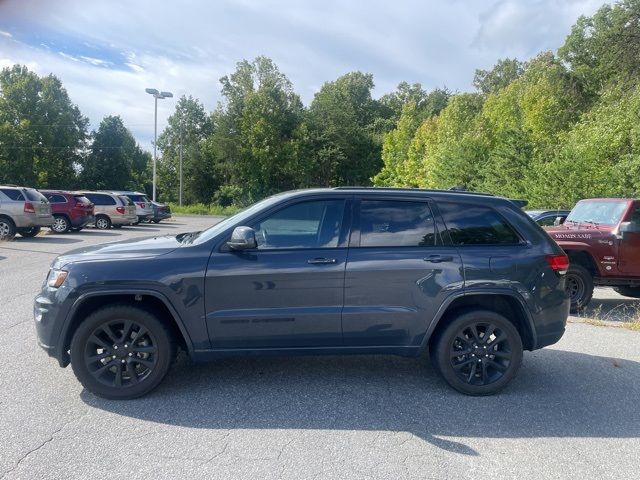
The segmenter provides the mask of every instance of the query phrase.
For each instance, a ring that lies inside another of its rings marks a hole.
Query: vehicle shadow
[[[203,365],[192,365],[184,355],[158,389],[148,396],[132,401],[108,401],[83,390],[81,397],[88,405],[120,415],[166,424],[206,429],[318,429],[408,432],[444,450],[470,455],[480,454],[460,440],[466,438],[590,437],[597,438],[640,438],[640,410],[636,404],[640,394],[640,363],[559,350],[548,349],[526,354],[521,373],[503,393],[489,397],[469,397],[454,392],[438,378],[426,359],[410,359],[386,356],[336,357],[254,357],[226,359]]]
[[[14,241],[21,244],[29,244],[34,243],[43,244],[68,244],[77,243],[83,241],[81,239],[71,238],[59,236],[39,235],[38,236],[29,238],[21,237],[15,237]]]
[[[119,234],[115,232],[106,231],[97,229],[83,229],[82,231],[78,232],[73,232],[72,235],[87,236],[119,236]]]

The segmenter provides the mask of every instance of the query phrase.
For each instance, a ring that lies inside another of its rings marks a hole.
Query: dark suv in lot
[[[436,369],[452,387],[466,394],[485,395],[498,391],[516,375],[525,350],[533,350],[558,342],[564,331],[570,305],[563,280],[569,260],[555,242],[512,201],[492,196],[460,192],[401,189],[334,188],[288,192],[268,198],[202,232],[195,232],[81,248],[56,258],[33,308],[40,345],[64,367],[69,364],[86,389],[106,398],[121,399],[143,395],[158,385],[168,370],[179,346],[198,362],[225,355],[288,354],[393,354],[416,357],[428,350]]]

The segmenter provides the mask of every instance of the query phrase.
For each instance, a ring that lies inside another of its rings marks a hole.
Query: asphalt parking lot
[[[564,338],[555,346],[526,354],[519,376],[503,394],[486,398],[469,398],[453,392],[438,379],[426,359],[407,359],[388,356],[247,358],[227,359],[195,366],[182,356],[161,386],[146,398],[123,402],[102,400],[83,390],[70,369],[61,369],[36,346],[31,306],[54,256],[82,245],[201,229],[217,220],[211,217],[178,217],[169,222],[107,231],[88,230],[66,235],[43,234],[33,239],[22,239],[0,244],[0,447],[0,478],[119,478],[374,479],[481,478],[638,478],[640,442],[640,333],[613,326],[595,326],[573,317]],[[637,309],[639,303],[598,288],[590,311],[616,323]]]

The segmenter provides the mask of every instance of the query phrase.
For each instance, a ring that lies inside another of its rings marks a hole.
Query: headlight
[[[64,282],[67,277],[68,272],[61,270],[52,269],[49,274],[47,282],[48,286],[54,288],[59,288]]]

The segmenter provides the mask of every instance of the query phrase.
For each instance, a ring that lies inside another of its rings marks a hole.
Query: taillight
[[[116,207],[116,211],[121,214],[124,214],[125,212],[125,208],[123,207]]]
[[[32,203],[30,202],[25,202],[24,207],[24,212],[27,213],[35,213],[35,209]]]
[[[560,274],[566,274],[570,264],[568,256],[563,254],[556,255],[547,255],[546,259],[551,268],[556,272]]]

